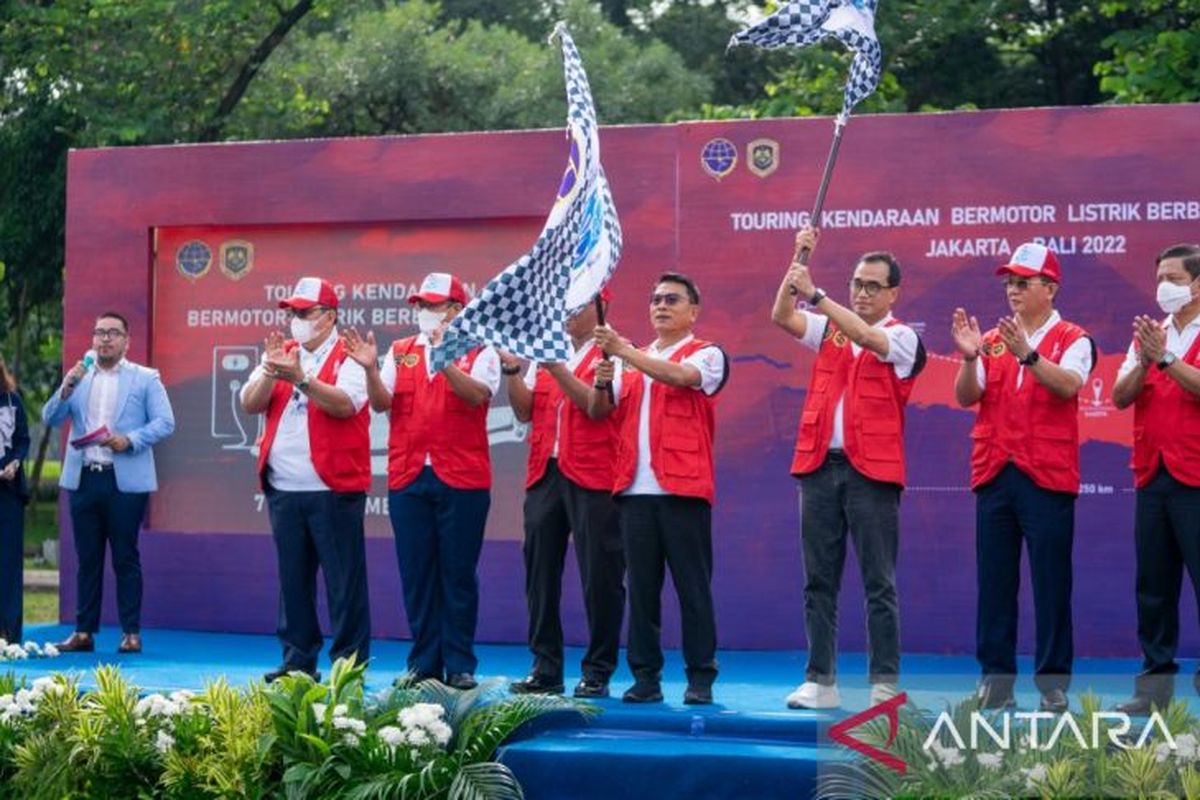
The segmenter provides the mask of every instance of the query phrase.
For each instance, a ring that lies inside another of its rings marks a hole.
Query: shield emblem
[[[253,267],[253,258],[254,252],[252,244],[246,241],[238,240],[232,240],[222,244],[220,251],[220,263],[221,271],[230,279],[239,280],[247,275]]]
[[[749,170],[754,174],[760,177],[765,177],[776,171],[779,165],[780,146],[777,141],[763,138],[752,141],[747,145],[747,161]]]

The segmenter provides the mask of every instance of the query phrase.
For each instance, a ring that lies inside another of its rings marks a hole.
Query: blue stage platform
[[[670,651],[664,673],[664,703],[647,706],[623,705],[618,696],[632,681],[627,669],[621,668],[613,679],[614,699],[596,702],[603,712],[586,724],[576,718],[539,720],[503,747],[501,758],[518,774],[529,798],[729,798],[809,798],[820,766],[843,757],[842,751],[829,743],[824,728],[846,714],[864,709],[869,701],[864,654],[843,654],[838,662],[844,709],[833,714],[787,710],[783,700],[803,678],[803,652],[724,651],[719,654],[721,674],[715,689],[716,705],[705,707],[683,706],[684,674],[679,652]],[[279,645],[273,636],[144,630],[145,652],[139,655],[116,655],[119,631],[107,628],[98,635],[96,654],[64,654],[54,659],[3,663],[0,667],[32,678],[54,671],[79,673],[84,687],[93,685],[90,671],[100,664],[118,664],[132,682],[148,692],[201,688],[206,681],[223,676],[234,685],[250,683],[279,662]],[[975,660],[957,656],[905,655],[902,687],[919,706],[936,711],[972,693],[976,679]],[[1079,659],[1071,698],[1087,690],[1100,695],[1106,707],[1128,696],[1139,662],[1133,659]],[[525,675],[530,659],[524,647],[513,645],[479,645],[480,678],[506,681]],[[385,689],[404,668],[408,642],[376,639],[367,683],[370,690]],[[1018,700],[1022,709],[1035,710],[1038,696],[1032,682],[1030,659],[1021,659]],[[25,637],[41,643],[59,641],[71,632],[66,626],[30,626]],[[1200,713],[1200,704],[1190,690],[1191,663],[1184,663],[1178,696],[1189,699],[1194,713]],[[582,652],[568,647],[567,664],[577,664]],[[568,671],[568,687],[579,677]]]

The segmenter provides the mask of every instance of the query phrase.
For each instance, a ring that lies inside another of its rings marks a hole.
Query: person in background
[[[10,643],[20,643],[23,639],[23,576],[24,512],[28,497],[24,466],[29,451],[30,439],[27,417],[15,377],[0,355],[0,638]]]

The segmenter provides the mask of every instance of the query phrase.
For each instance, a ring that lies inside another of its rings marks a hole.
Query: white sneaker
[[[876,683],[871,685],[870,698],[870,705],[873,706],[877,705],[893,698],[899,694],[899,690],[896,684],[892,683]]]
[[[836,686],[826,686],[807,680],[787,697],[787,707],[795,709],[832,709],[840,707],[840,695]]]

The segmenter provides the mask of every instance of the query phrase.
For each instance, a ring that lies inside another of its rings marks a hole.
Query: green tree
[[[1138,3],[1106,2],[1101,5],[1103,17],[1121,24],[1104,42],[1112,56],[1095,64],[1095,72],[1100,78],[1100,89],[1120,103],[1159,103],[1194,102],[1200,99],[1200,3],[1195,0],[1146,0]]]

